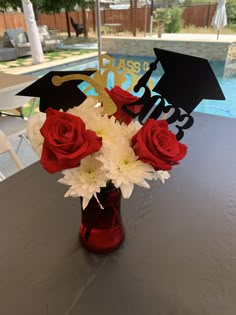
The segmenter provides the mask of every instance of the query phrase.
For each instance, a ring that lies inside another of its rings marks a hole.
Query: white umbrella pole
[[[96,0],[96,14],[97,30],[97,35],[98,47],[98,51],[99,61],[100,59],[102,49],[101,36],[101,23],[100,6],[100,0]]]
[[[154,0],[151,0],[150,16],[150,37],[152,37],[153,25],[153,14]]]
[[[147,24],[146,26],[147,22],[147,0],[146,0],[145,5],[145,13],[144,28],[144,37],[146,37],[146,28]]]
[[[42,47],[35,19],[35,17],[32,4],[30,0],[22,0],[23,9],[26,23],[27,31],[31,48],[32,56],[33,60],[33,64],[38,64],[43,62],[44,60],[43,50]]]

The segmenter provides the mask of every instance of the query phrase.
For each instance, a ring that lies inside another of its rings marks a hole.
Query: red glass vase
[[[120,190],[113,187],[109,189],[105,188],[101,189],[101,192],[97,194],[99,202],[97,201],[95,197],[92,197],[87,207],[83,210],[81,210],[80,239],[81,244],[90,251],[97,253],[107,253],[117,249],[124,239],[125,233],[120,212],[121,198],[121,194]]]

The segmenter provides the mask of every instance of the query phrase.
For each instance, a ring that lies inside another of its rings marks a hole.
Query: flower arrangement
[[[30,118],[27,125],[27,133],[33,148],[40,158],[40,162],[48,172],[53,173],[61,171],[63,176],[58,182],[70,186],[64,197],[83,197],[82,206],[84,210],[92,197],[96,198],[101,189],[111,184],[121,190],[123,198],[129,198],[133,192],[134,184],[145,188],[150,188],[148,181],[160,179],[163,184],[170,176],[168,172],[185,157],[188,149],[185,145],[176,140],[176,136],[168,128],[168,123],[164,120],[149,119],[142,125],[122,111],[122,105],[138,100],[136,96],[116,86],[110,90],[106,89],[106,91],[117,107],[117,111],[112,116],[104,113],[104,104],[100,103],[96,97],[89,97],[80,105],[63,112],[48,108],[45,113],[38,113]]]

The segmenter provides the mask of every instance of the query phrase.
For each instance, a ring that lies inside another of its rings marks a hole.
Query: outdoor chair
[[[29,117],[32,114],[37,103],[37,99],[33,99],[29,97],[16,96],[16,94],[35,80],[35,77],[19,75],[14,75],[0,72],[0,92],[1,96],[0,103],[0,130],[4,133],[8,140],[15,137],[21,137],[16,151],[17,154],[23,139],[28,143],[29,143],[26,137],[26,120],[23,115],[22,110],[22,106],[29,103],[30,109]]]
[[[38,26],[38,29],[43,51],[47,52],[48,51],[54,50],[60,48],[62,44],[62,40],[59,39],[51,34],[49,30],[47,25],[41,25],[43,26]]]
[[[14,114],[16,113],[11,114],[10,111],[5,111],[7,112],[1,111],[0,114],[0,128],[8,140],[15,137],[20,137],[20,139],[15,152],[17,154],[21,145],[23,140],[27,142],[26,143],[30,145],[30,141],[29,143],[27,136],[26,138],[26,130],[27,120],[26,120],[21,112],[21,108],[19,108],[19,115]],[[32,103],[29,115],[29,117],[31,116],[37,104],[37,100],[36,99],[32,99]]]
[[[0,43],[0,61],[5,61],[16,60],[17,58],[17,53],[16,48],[10,47],[4,47],[5,43],[6,42],[2,41]]]
[[[30,56],[31,54],[31,50],[30,45],[27,34],[22,28],[17,28],[13,29],[7,29],[4,34],[4,47],[13,48],[15,48],[16,49],[17,57]]]
[[[6,135],[0,130],[0,155],[6,154],[8,153],[19,170],[22,170],[23,168],[23,166],[19,159],[14,151],[14,150],[11,145],[7,139]],[[5,177],[0,171],[0,181],[4,180],[5,178]]]

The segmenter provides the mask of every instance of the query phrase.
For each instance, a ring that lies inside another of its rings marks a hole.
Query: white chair
[[[0,182],[4,180],[5,179],[4,175],[0,172]]]
[[[38,29],[39,35],[43,50],[46,52],[60,48],[62,44],[62,40],[52,35],[49,30],[47,25],[40,25],[42,26],[38,26]]]
[[[14,150],[11,145],[8,141],[7,138],[1,130],[0,131],[0,155],[8,153],[16,165],[19,170],[22,170],[23,168],[23,166],[19,159],[15,153]],[[5,178],[5,177],[0,171],[0,181],[4,180]]]
[[[4,46],[7,47],[15,48],[16,50],[17,57],[30,56],[31,56],[32,53],[31,52],[30,43],[28,39],[27,33],[20,27],[21,28],[10,29],[6,29],[4,36],[5,41],[4,42]]]
[[[18,153],[20,147],[22,143],[22,140],[25,140],[30,146],[30,144],[26,136],[26,128],[27,120],[24,119],[24,117],[17,116],[9,114],[4,114],[4,111],[3,113],[0,117],[0,128],[1,130],[7,138],[9,140],[10,140],[15,137],[20,137],[20,139],[15,152]],[[34,99],[30,110],[29,117],[31,116],[34,110],[37,103],[37,99]]]
[[[20,136],[20,140],[16,152],[17,153],[23,140],[29,143],[26,137],[26,125],[27,121],[22,116],[10,115],[8,111],[14,110],[22,106],[30,101],[32,97],[16,96],[17,93],[35,81],[35,77],[20,75],[14,75],[0,72],[0,92],[1,96],[0,103],[0,120],[0,128],[9,141],[11,138]],[[32,103],[31,110],[29,115],[31,115],[37,103],[35,98]]]

